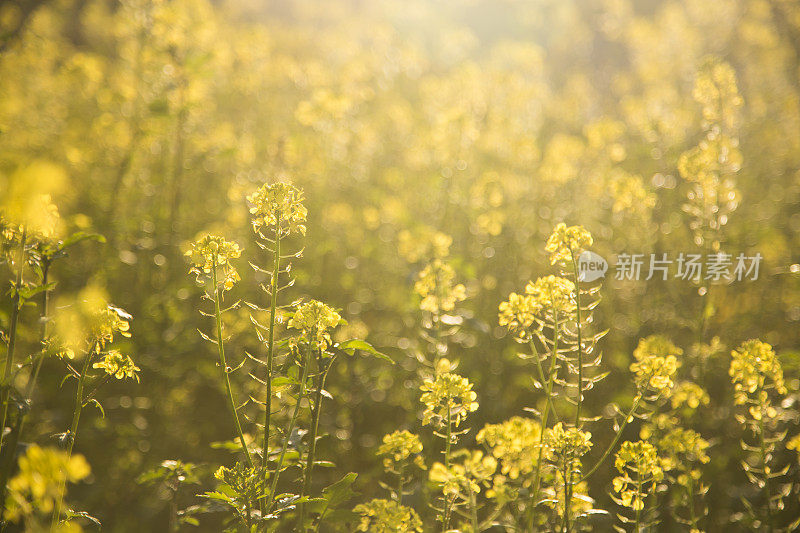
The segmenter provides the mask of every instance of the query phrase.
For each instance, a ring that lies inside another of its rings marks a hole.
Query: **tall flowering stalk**
[[[332,344],[331,333],[343,320],[337,311],[323,303],[316,300],[312,300],[299,306],[288,323],[288,327],[299,332],[296,342],[304,348],[314,359],[316,371],[312,377],[313,387],[313,399],[311,405],[311,413],[310,430],[308,436],[308,448],[298,511],[298,529],[303,532],[304,528],[305,506],[302,498],[310,492],[316,455],[316,450],[325,381],[337,354],[328,351]]]
[[[410,478],[406,471],[410,467],[416,467],[420,469],[425,469],[422,453],[423,449],[422,444],[418,436],[406,430],[402,430],[385,435],[382,443],[378,450],[378,454],[383,458],[384,470],[397,477],[397,484],[395,489],[388,485],[383,486],[390,490],[392,500],[373,499],[366,503],[357,506],[352,510],[361,517],[357,530],[374,533],[386,533],[393,531],[412,533],[421,533],[423,524],[419,516],[415,510],[403,504],[404,487]]]
[[[97,391],[110,379],[124,380],[130,378],[138,381],[138,368],[130,357],[116,349],[106,348],[114,341],[115,336],[130,337],[129,315],[120,309],[113,306],[107,306],[90,313],[88,332],[85,342],[86,349],[83,355],[83,363],[80,371],[76,370],[69,361],[65,361],[68,371],[67,378],[73,378],[77,381],[71,423],[68,431],[60,435],[61,442],[65,444],[67,457],[71,457],[75,442],[77,438],[80,420],[84,407],[92,403],[102,411],[102,407],[96,397]],[[64,490],[62,482],[62,490],[52,515],[52,528],[59,523]],[[74,351],[66,350],[60,353],[65,357],[74,356]],[[92,380],[92,388],[86,391],[88,380]],[[92,369],[100,370],[100,375],[92,375]]]
[[[215,332],[215,339],[200,332],[204,339],[216,345],[222,377],[225,388],[232,421],[248,466],[253,467],[253,462],[244,435],[230,380],[230,373],[234,371],[228,366],[224,348],[224,343],[222,315],[224,311],[221,307],[225,292],[230,290],[241,278],[232,260],[241,257],[241,250],[237,244],[216,235],[206,235],[194,242],[186,255],[191,263],[190,272],[195,275],[198,283],[203,285],[205,289],[204,298],[212,301]]]
[[[554,229],[545,246],[545,250],[550,253],[551,264],[568,265],[571,269],[572,281],[574,285],[575,311],[575,332],[576,338],[575,349],[577,353],[576,362],[577,378],[575,427],[581,427],[581,414],[583,398],[584,345],[583,330],[585,324],[582,318],[581,290],[580,286],[581,278],[578,266],[578,255],[593,244],[593,239],[590,233],[581,226],[567,226],[563,223],[559,223]]]
[[[540,414],[542,431],[539,436],[539,441],[529,514],[530,519],[529,527],[533,529],[536,519],[536,508],[539,502],[544,454],[544,431],[548,426],[551,412],[556,422],[560,421],[554,402],[556,395],[554,384],[559,383],[558,374],[564,355],[564,349],[561,344],[565,323],[573,318],[576,309],[574,297],[575,285],[567,279],[551,275],[528,283],[523,294],[511,293],[508,300],[499,305],[499,325],[508,327],[520,342],[528,343],[533,353],[530,357],[534,359],[538,376],[537,387],[545,392],[545,408]],[[545,355],[541,355],[536,345],[537,340],[541,345]],[[542,364],[547,360],[547,368]]]
[[[571,530],[571,520],[573,512],[571,508],[574,486],[578,482],[580,475],[580,458],[588,452],[592,446],[591,439],[591,433],[583,431],[577,428],[565,428],[560,421],[551,429],[546,430],[544,437],[544,444],[547,450],[548,456],[562,480],[563,488],[563,508],[561,530],[566,533]]]
[[[472,389],[472,385],[467,378],[448,372],[438,372],[435,377],[425,380],[421,387],[422,394],[420,400],[424,406],[422,424],[431,425],[435,428],[434,434],[445,441],[443,469],[447,470],[451,467],[451,447],[458,442],[458,437],[469,430],[458,430],[460,425],[470,413],[478,409],[477,395]],[[450,524],[453,501],[452,494],[444,489],[444,505],[440,511],[440,519],[442,523],[442,531],[448,531]]]
[[[439,361],[447,354],[447,338],[457,331],[458,325],[452,325],[455,321],[447,321],[448,314],[454,311],[457,303],[466,299],[466,289],[464,285],[456,282],[456,273],[452,266],[440,258],[436,258],[422,269],[418,274],[414,287],[414,291],[420,298],[420,308],[425,314],[423,325],[427,331],[422,335],[430,344],[432,355],[430,364],[435,368],[439,365]]]
[[[773,463],[777,443],[784,441],[785,432],[778,431],[778,426],[783,417],[781,400],[787,393],[780,361],[770,345],[759,340],[748,340],[733,352],[729,371],[734,387],[734,404],[745,407],[745,412],[736,415],[738,421],[749,429],[756,442],[753,446],[742,439],[742,448],[749,456],[741,463],[750,481],[762,491],[764,503],[760,515],[750,517],[769,532],[778,528],[776,513],[783,508],[783,498],[788,492],[778,480],[786,474],[788,467],[781,469],[775,467]],[[760,509],[757,505],[750,503],[750,509]]]
[[[615,467],[620,474],[613,479],[613,490],[616,495],[612,497],[617,504],[633,511],[633,519],[623,515],[617,515],[623,523],[632,524],[634,533],[639,533],[650,525],[646,517],[646,502],[649,496],[654,493],[656,486],[664,477],[662,466],[662,461],[653,445],[643,441],[630,442],[626,441],[622,445],[615,458]]]
[[[262,467],[266,473],[269,454],[271,407],[273,396],[274,362],[276,353],[275,344],[275,333],[277,317],[280,308],[278,300],[279,292],[291,283],[281,286],[281,274],[288,274],[291,266],[288,260],[293,257],[299,257],[303,251],[282,255],[283,241],[292,234],[305,235],[307,211],[303,203],[304,198],[303,191],[287,183],[265,184],[246,198],[250,207],[252,227],[259,240],[258,245],[272,254],[272,270],[265,270],[251,263],[254,269],[269,275],[269,285],[262,285],[270,300],[266,342],[267,350],[264,408],[265,412],[262,445]]]
[[[418,435],[412,433],[406,430],[393,432],[384,436],[382,444],[378,449],[378,454],[382,456],[384,469],[397,477],[397,483],[394,491],[394,498],[398,504],[402,504],[405,485],[408,481],[407,469],[412,465],[424,470],[425,466],[422,455],[423,447]]]
[[[682,351],[663,336],[654,335],[640,340],[634,352],[634,362],[630,365],[637,391],[632,401],[630,409],[622,415],[621,420],[614,423],[616,431],[612,441],[600,458],[581,479],[585,480],[594,474],[614,450],[628,424],[635,418],[648,419],[655,414],[663,401],[670,396],[675,384],[673,380],[680,365],[678,358]]]

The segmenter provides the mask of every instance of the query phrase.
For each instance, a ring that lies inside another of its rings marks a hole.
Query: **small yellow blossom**
[[[421,454],[423,447],[418,435],[411,433],[406,430],[391,433],[384,436],[382,445],[378,449],[378,454],[383,456],[383,463],[386,470],[393,472],[399,472],[408,462],[413,455],[413,463],[424,469],[425,467]]]
[[[331,345],[332,341],[330,333],[332,329],[339,325],[342,321],[340,314],[332,308],[317,300],[312,300],[300,305],[288,321],[287,326],[300,331],[301,336],[304,341],[313,344],[318,350],[324,350]]]
[[[112,306],[108,306],[96,312],[91,316],[88,339],[94,345],[96,353],[100,353],[108,343],[113,342],[115,332],[124,337],[130,337],[129,315],[120,309]]]
[[[754,402],[760,405],[766,400],[767,390],[773,389],[780,394],[786,394],[782,369],[779,359],[769,344],[756,340],[747,340],[737,349],[732,352],[732,359],[729,372],[734,385],[734,402],[739,405]]]
[[[614,492],[618,493],[619,499],[615,498],[618,504],[639,511],[643,509],[645,500],[654,489],[655,484],[663,479],[664,475],[662,467],[662,461],[653,445],[647,442],[641,441],[632,442],[626,441],[622,445],[615,458],[615,466],[621,475],[617,476],[612,480]]]
[[[139,379],[137,373],[140,369],[134,363],[130,356],[123,354],[116,350],[109,350],[100,361],[96,362],[91,366],[96,369],[103,369],[109,375],[114,377],[119,380],[127,378],[134,378],[138,383]]]
[[[190,272],[196,275],[198,283],[202,283],[203,279],[213,280],[216,275],[217,286],[229,291],[240,278],[237,270],[230,260],[241,257],[241,250],[237,243],[227,241],[222,237],[215,235],[207,235],[200,238],[191,245],[191,249],[184,254],[191,260]]]
[[[525,337],[528,329],[534,322],[537,314],[541,312],[542,308],[541,304],[537,299],[530,295],[521,295],[513,292],[510,293],[507,301],[502,302],[499,306],[499,310],[498,321],[500,326],[506,326],[511,331],[515,333],[521,338]]]
[[[500,461],[502,473],[511,479],[515,479],[530,474],[535,470],[541,438],[541,426],[532,419],[516,416],[499,424],[488,424],[477,433],[476,441],[490,447],[492,455]]]
[[[443,259],[448,256],[450,247],[453,239],[449,235],[435,230],[428,226],[421,226],[413,231],[403,230],[398,234],[398,253],[410,263],[415,263],[424,259]]]
[[[70,457],[66,452],[53,448],[43,448],[33,444],[27,448],[24,455],[20,457],[18,473],[9,481],[5,517],[13,523],[36,512],[46,515],[53,512],[56,502],[61,498],[63,481],[74,483],[88,477],[91,468],[82,455],[75,454]]]
[[[585,455],[590,449],[592,445],[591,440],[591,433],[575,428],[565,428],[560,421],[552,428],[545,430],[544,441],[545,445],[554,456],[562,458],[567,457],[573,458]]]
[[[303,205],[304,194],[302,190],[290,184],[280,182],[271,184],[265,184],[247,197],[250,206],[251,219],[254,230],[260,232],[265,229],[272,229],[286,235],[294,233],[305,235],[306,229],[307,208]]]
[[[573,257],[577,258],[581,251],[588,249],[593,244],[593,239],[590,233],[582,226],[568,226],[564,223],[558,223],[554,229],[545,246],[545,250],[550,253],[551,264],[555,264],[559,262],[572,262]]]
[[[451,497],[473,493],[480,493],[482,486],[488,486],[497,468],[497,462],[494,457],[485,455],[482,451],[478,450],[470,452],[463,450],[454,454],[464,456],[463,462],[453,462],[449,468],[438,462],[434,463],[429,474],[429,480],[441,486],[444,494]]]
[[[420,399],[425,406],[423,414],[423,425],[434,423],[441,427],[447,425],[448,418],[454,427],[458,427],[470,412],[474,412],[478,409],[477,395],[472,389],[472,385],[467,378],[448,372],[435,375],[435,379],[427,379],[420,387],[423,393]]]
[[[422,521],[414,509],[401,505],[397,502],[383,499],[374,499],[367,503],[358,505],[352,511],[362,516],[357,531],[372,533],[422,533],[423,529]]]
[[[414,289],[421,298],[420,309],[436,314],[443,311],[447,312],[453,310],[457,302],[463,301],[466,297],[466,287],[462,284],[455,284],[455,271],[450,265],[439,259],[435,259],[418,274]]]
[[[674,384],[673,378],[680,364],[677,358],[683,351],[673,345],[669,340],[662,336],[654,335],[640,340],[639,344],[634,351],[635,362],[630,365],[630,370],[634,373],[637,386],[640,390],[647,390],[660,394],[669,394]]]
[[[568,316],[575,312],[576,308],[575,297],[575,284],[564,278],[552,275],[538,278],[535,282],[527,282],[525,293],[533,298],[533,302],[531,305],[546,309],[553,313],[557,313],[563,317]]]

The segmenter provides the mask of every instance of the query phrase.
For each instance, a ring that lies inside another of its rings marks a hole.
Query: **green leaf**
[[[335,347],[345,352],[349,355],[353,355],[356,350],[362,351],[374,356],[385,360],[393,364],[395,363],[391,358],[375,349],[370,343],[360,339],[351,339],[335,345]]]
[[[79,511],[81,512],[70,510],[72,509],[67,509],[66,514],[68,518],[80,518],[85,519],[90,521],[99,527],[102,525],[99,519],[95,517],[84,511]]]
[[[83,241],[87,240],[91,240],[102,243],[105,243],[106,241],[105,237],[101,235],[82,232],[76,232],[65,239],[62,243],[60,247],[62,250],[68,247]]]
[[[213,492],[208,492],[198,495],[199,497],[217,501],[221,501],[230,504],[234,503],[233,499],[227,495],[217,491],[211,491]]]
[[[93,404],[97,407],[101,414],[101,418],[105,418],[105,412],[102,406],[98,400],[94,398],[92,398],[87,402],[87,406],[89,404]]]
[[[350,488],[359,474],[350,472],[338,481],[322,490],[322,496],[327,502],[327,508],[333,508],[345,503],[357,494]]]

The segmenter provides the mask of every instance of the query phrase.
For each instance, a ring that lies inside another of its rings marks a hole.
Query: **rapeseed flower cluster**
[[[737,405],[752,403],[766,406],[769,402],[768,398],[769,390],[774,390],[780,394],[786,394],[787,390],[785,386],[781,364],[771,345],[757,340],[747,340],[736,350],[732,351],[732,359],[729,370],[734,386],[734,400]],[[777,415],[777,411],[772,407],[768,406],[761,412],[754,406],[749,409],[754,418],[758,419],[765,413],[770,419]]]
[[[424,470],[425,466],[421,454],[423,447],[418,435],[412,433],[406,430],[398,431],[383,436],[383,442],[378,449],[378,454],[383,456],[383,463],[386,470],[392,472],[399,472],[410,462],[412,462]]]
[[[619,496],[616,502],[625,507],[628,507],[636,511],[641,511],[644,507],[645,499],[655,487],[655,484],[662,480],[664,476],[662,461],[653,445],[647,442],[641,441],[632,442],[627,440],[622,445],[615,458],[615,466],[620,475],[613,479],[613,489]]]
[[[433,423],[440,427],[447,424],[448,420],[457,428],[468,414],[478,409],[477,394],[472,390],[473,386],[467,378],[448,372],[438,374],[432,379],[425,380],[420,388],[422,392],[420,400],[425,406],[422,424],[427,425]]]
[[[420,533],[424,530],[422,521],[414,509],[402,505],[392,500],[380,499],[374,499],[366,503],[358,505],[354,508],[354,513],[362,515],[356,531],[372,533]]]
[[[237,243],[228,241],[218,235],[205,235],[193,243],[190,250],[185,254],[191,261],[190,272],[196,275],[197,283],[202,283],[204,279],[212,280],[216,277],[217,286],[225,290],[230,290],[241,279],[237,270],[230,260],[241,257],[241,250]]]
[[[117,350],[109,350],[100,361],[94,363],[92,367],[96,369],[103,369],[105,373],[119,380],[127,378],[134,378],[138,384],[139,380],[137,372],[141,369],[136,366],[130,356],[123,354]]]
[[[571,262],[573,257],[577,257],[581,251],[588,249],[593,243],[593,239],[590,233],[582,226],[577,225],[573,226],[568,226],[564,223],[558,223],[547,241],[545,249],[550,255],[551,264],[555,264],[561,262]]]
[[[287,327],[299,330],[302,340],[307,343],[311,344],[320,350],[326,350],[332,343],[330,331],[343,322],[341,316],[336,310],[317,300],[312,300],[299,305],[287,323]]]
[[[635,382],[640,391],[648,390],[657,394],[669,394],[674,385],[673,378],[680,365],[677,357],[682,354],[682,350],[673,345],[669,340],[662,336],[654,335],[640,340],[639,344],[633,354],[636,361],[630,365],[630,369],[635,375]]]
[[[455,271],[450,265],[439,259],[435,259],[418,274],[414,289],[417,294],[422,298],[420,305],[421,309],[435,314],[452,311],[457,303],[466,299],[466,289],[464,285],[455,283]]]
[[[8,491],[5,506],[5,517],[12,522],[17,522],[22,518],[37,513],[46,515],[52,512],[58,499],[62,496],[62,483],[66,482],[75,483],[87,477],[90,473],[90,466],[82,455],[76,454],[71,456],[64,451],[53,448],[44,448],[32,443],[19,460],[19,471],[8,483]]]
[[[272,229],[283,235],[298,233],[305,236],[306,228],[307,210],[303,203],[304,199],[304,194],[302,190],[288,183],[279,182],[271,184],[265,184],[247,197],[250,206],[251,221],[255,232],[260,232],[266,229]]]
[[[479,450],[463,453],[464,458],[462,462],[452,464],[448,467],[438,462],[432,465],[429,475],[430,481],[441,485],[443,493],[447,496],[453,497],[470,493],[480,493],[483,486],[488,487],[497,468],[497,460],[493,457],[485,454]]]
[[[500,463],[500,472],[512,479],[517,479],[521,475],[526,476],[532,473],[536,467],[536,459],[541,440],[541,425],[534,420],[527,418],[516,416],[498,424],[488,424],[476,434],[476,442],[485,444],[490,450],[492,454]]]

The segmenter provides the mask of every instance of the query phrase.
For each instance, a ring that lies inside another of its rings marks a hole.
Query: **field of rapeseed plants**
[[[578,532],[775,532],[800,530],[800,6],[791,0],[452,0],[332,0],[11,0],[0,3],[0,394],[0,530],[11,532]]]

